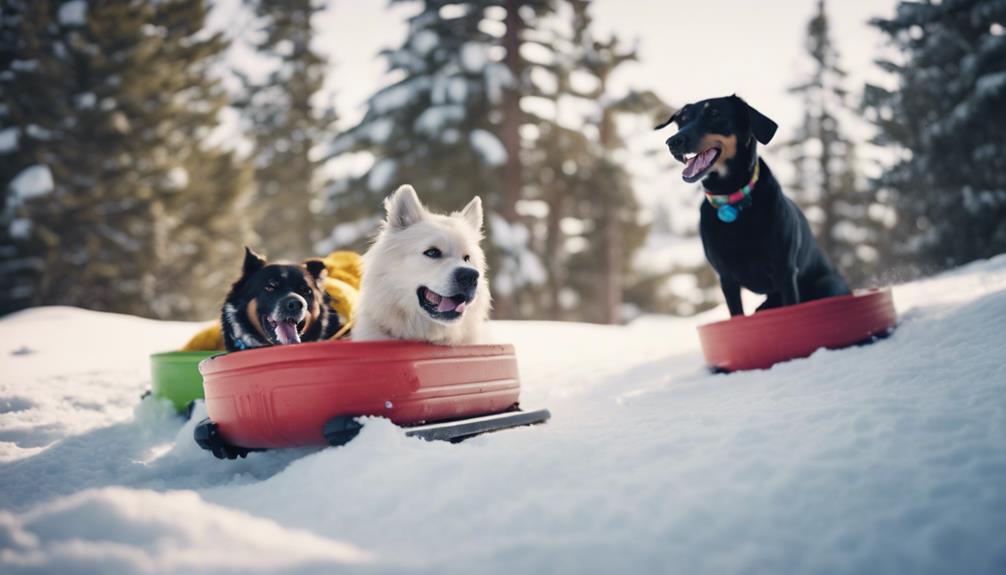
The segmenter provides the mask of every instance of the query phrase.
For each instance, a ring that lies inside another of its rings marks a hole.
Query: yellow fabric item
[[[360,281],[362,273],[362,258],[358,253],[347,251],[336,251],[323,258],[327,271],[323,287],[330,297],[330,306],[339,315],[340,326],[348,326],[358,298]],[[201,330],[186,343],[181,351],[209,351],[225,349],[221,324],[217,322]],[[342,337],[349,331],[341,328],[332,339]]]

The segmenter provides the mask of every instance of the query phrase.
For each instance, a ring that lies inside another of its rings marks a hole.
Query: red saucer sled
[[[780,362],[809,356],[819,348],[836,349],[873,341],[886,336],[895,328],[897,318],[890,289],[883,289],[824,299],[786,307],[766,310],[750,315],[699,326],[698,330],[706,362],[715,371],[732,371],[768,368]]]
[[[196,442],[219,458],[243,457],[250,451],[280,447],[342,445],[356,436],[362,426],[355,418],[369,415],[385,417],[406,429],[406,434],[432,440],[459,441],[477,434],[546,421],[550,415],[547,410],[525,412],[518,409],[520,386],[516,359],[512,345],[484,345],[449,347],[402,341],[357,342],[333,341],[254,349],[215,356],[200,363],[208,418],[198,424],[194,433]]]

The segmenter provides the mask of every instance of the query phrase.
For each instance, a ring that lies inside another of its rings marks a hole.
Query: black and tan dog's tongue
[[[300,336],[297,330],[297,324],[285,321],[279,321],[276,326],[276,334],[277,338],[282,345],[300,343]]]
[[[697,154],[688,160],[682,174],[683,178],[690,179],[702,173],[710,164],[716,152],[715,148],[711,148],[701,153]]]

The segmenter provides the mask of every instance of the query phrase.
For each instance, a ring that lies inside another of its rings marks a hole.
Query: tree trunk
[[[506,12],[505,22],[506,28],[503,38],[503,45],[506,51],[504,62],[513,79],[513,84],[504,89],[502,97],[502,114],[501,139],[507,154],[507,160],[503,168],[503,200],[501,208],[501,216],[511,224],[518,220],[516,205],[522,195],[523,175],[519,129],[521,124],[520,93],[524,65],[519,52],[523,22],[519,14],[521,2],[517,0],[505,0],[504,5]],[[515,294],[498,294],[494,299],[494,316],[500,318],[513,318],[516,314]]]
[[[605,193],[611,204],[604,206],[603,244],[604,246],[603,257],[601,291],[601,322],[608,324],[621,324],[621,308],[623,301],[622,257],[623,259],[620,199],[615,190],[610,190]],[[613,111],[604,109],[599,128],[599,138],[602,149],[609,152],[616,147]],[[606,90],[606,76],[601,76],[601,89]]]
[[[520,38],[523,26],[523,22],[519,14],[520,0],[506,0],[504,4],[506,11],[505,19],[506,29],[503,39],[503,45],[506,51],[504,62],[515,82],[503,91],[502,112],[502,139],[507,155],[507,161],[504,167],[503,182],[503,197],[502,216],[510,222],[515,222],[517,218],[516,205],[522,194],[523,174],[520,150],[520,137],[519,130],[521,121],[520,98],[520,91],[524,65],[520,56]]]
[[[823,109],[825,105],[822,93],[822,111],[819,120],[821,151],[819,166],[821,177],[821,196],[818,202],[823,214],[817,240],[820,247],[833,263],[835,262],[835,249],[833,236],[836,218],[834,212],[836,189],[833,179],[831,162],[834,156],[833,148],[836,144],[832,125],[834,121],[830,113]]]
[[[602,315],[601,319],[604,324],[621,324],[621,308],[623,300],[622,255],[622,236],[618,208],[607,211],[603,232],[604,242],[604,253],[602,287]]]
[[[565,208],[564,195],[567,191],[564,186],[552,192],[548,201],[549,213],[546,220],[545,257],[547,274],[546,317],[551,320],[557,321],[562,319],[562,310],[560,301],[561,285],[560,271],[556,264],[560,258],[562,239],[561,222]]]

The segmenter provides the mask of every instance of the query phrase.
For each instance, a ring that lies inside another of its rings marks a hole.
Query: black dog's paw
[[[757,307],[755,311],[756,313],[762,311],[782,307],[781,296],[777,293],[769,294],[766,300],[762,304]]]

